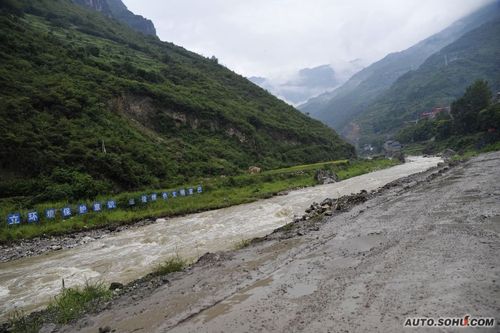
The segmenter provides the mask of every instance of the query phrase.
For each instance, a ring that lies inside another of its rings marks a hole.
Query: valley
[[[487,321],[481,332],[498,332],[500,305],[500,38],[500,0],[384,1],[280,1],[0,0],[0,333],[113,332],[387,332],[465,331]],[[443,319],[457,322],[442,326]]]

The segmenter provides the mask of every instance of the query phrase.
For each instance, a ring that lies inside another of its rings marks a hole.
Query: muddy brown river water
[[[174,255],[195,259],[204,253],[232,248],[239,241],[268,234],[277,228],[290,222],[294,215],[302,215],[307,207],[314,201],[319,202],[328,197],[333,198],[365,190],[374,190],[396,179],[427,170],[441,162],[440,158],[413,157],[405,164],[359,176],[338,183],[318,186],[294,191],[285,196],[279,196],[257,202],[170,219],[159,219],[153,224],[107,236],[76,248],[41,255],[0,264],[0,319],[5,320],[10,312],[17,308],[29,312],[43,308],[61,289],[61,279],[65,280],[66,287],[81,285],[87,280],[100,280],[107,283],[115,281],[125,283],[146,275],[160,262]]]

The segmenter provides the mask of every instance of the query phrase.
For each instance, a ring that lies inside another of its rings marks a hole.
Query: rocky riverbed
[[[129,225],[121,225],[119,226],[113,225],[103,228],[84,231],[64,235],[44,237],[39,237],[27,240],[17,241],[11,244],[6,244],[0,245],[0,263],[15,260],[26,257],[37,256],[48,252],[57,251],[65,249],[71,249],[119,232],[133,228],[138,228],[155,222],[155,220],[146,219]]]

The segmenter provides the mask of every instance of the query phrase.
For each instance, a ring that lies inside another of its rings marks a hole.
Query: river
[[[13,309],[21,309],[27,313],[43,308],[61,289],[61,282],[64,278],[66,287],[81,285],[87,280],[99,280],[108,283],[116,281],[126,283],[145,275],[153,269],[157,264],[174,255],[195,259],[204,253],[233,248],[238,241],[266,235],[275,229],[290,222],[294,215],[303,215],[305,209],[314,201],[319,202],[328,197],[333,198],[365,190],[374,190],[396,179],[426,170],[441,162],[440,158],[410,157],[405,164],[377,171],[332,184],[318,186],[292,191],[287,195],[235,206],[186,216],[167,219],[158,219],[156,223],[110,235],[78,247],[0,264],[0,319],[4,320]]]

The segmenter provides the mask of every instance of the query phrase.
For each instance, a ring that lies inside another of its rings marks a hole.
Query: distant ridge
[[[488,5],[457,21],[442,31],[401,52],[392,53],[357,73],[347,82],[333,92],[327,93],[311,99],[306,103],[297,107],[303,112],[308,113],[313,117],[324,122],[341,133],[345,134],[349,132],[354,119],[368,110],[375,100],[386,92],[397,79],[410,71],[415,70],[430,56],[455,41],[466,33],[499,16],[499,1]]]

